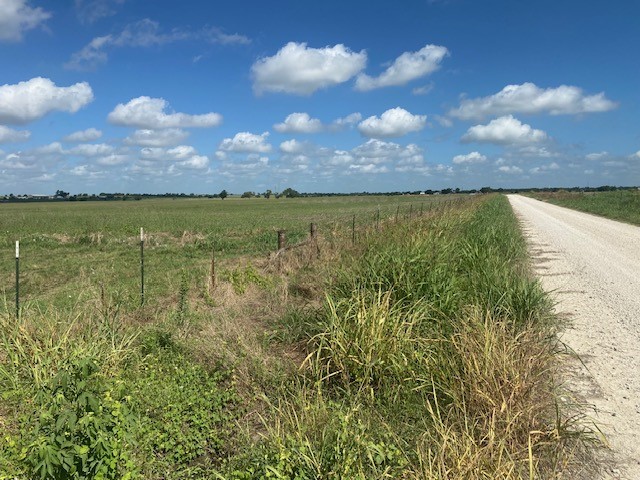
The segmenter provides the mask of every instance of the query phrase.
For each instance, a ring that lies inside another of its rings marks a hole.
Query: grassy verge
[[[620,191],[598,192],[570,192],[536,193],[533,197],[550,203],[598,215],[608,218],[622,221],[637,225],[640,225],[640,190],[618,190]]]
[[[558,347],[551,307],[539,284],[529,277],[525,246],[514,217],[504,197],[495,197],[466,203],[371,237],[342,258],[342,270],[330,280],[322,306],[289,317],[287,338],[303,338],[306,357],[295,380],[268,397],[263,438],[242,453],[230,457],[220,476],[227,479],[279,478],[418,478],[422,479],[551,478],[574,463],[577,439],[586,435],[557,401]]]

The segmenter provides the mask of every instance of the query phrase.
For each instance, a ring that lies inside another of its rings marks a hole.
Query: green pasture
[[[287,240],[293,244],[307,237],[312,222],[317,224],[318,233],[325,238],[349,237],[352,232],[354,216],[357,230],[376,225],[379,216],[381,222],[401,221],[442,203],[450,202],[455,196],[380,196],[279,199],[158,199],[135,201],[12,203],[0,204],[0,293],[7,301],[0,308],[11,308],[15,292],[15,241],[20,240],[21,299],[45,307],[73,309],[75,305],[105,294],[131,309],[139,303],[140,265],[139,231],[142,226],[145,232],[145,296],[151,306],[164,302],[178,291],[185,275],[191,288],[202,288],[206,281],[213,251],[218,259],[242,256],[267,255],[277,249],[277,230],[286,230]]]
[[[626,222],[640,226],[640,190],[631,190],[627,189],[623,190],[600,192],[568,192],[564,191],[547,193],[543,192],[532,194],[534,198],[558,205],[598,215],[612,219]]]

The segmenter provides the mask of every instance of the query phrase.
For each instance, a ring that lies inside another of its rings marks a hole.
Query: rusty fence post
[[[277,235],[278,233],[278,250],[285,248],[286,244],[286,230],[278,230]]]

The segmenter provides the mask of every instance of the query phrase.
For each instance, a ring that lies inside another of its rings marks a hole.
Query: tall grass
[[[566,413],[556,391],[559,361],[555,325],[550,303],[538,282],[529,275],[525,245],[505,197],[476,199],[431,213],[427,217],[372,236],[343,259],[344,269],[334,278],[323,307],[305,320],[316,333],[308,339],[303,374],[296,389],[284,389],[272,413],[276,420],[265,420],[268,435],[258,450],[232,460],[231,465],[253,464],[228,473],[225,478],[407,478],[426,479],[551,478],[573,462],[571,443],[582,428],[571,423],[574,413]]]

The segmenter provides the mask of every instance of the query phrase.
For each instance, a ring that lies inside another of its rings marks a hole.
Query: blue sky
[[[640,28],[640,2],[443,0],[403,1],[286,1],[0,0],[0,194],[71,192],[205,193],[280,190],[289,187],[306,192],[398,191],[451,188],[640,185]]]

